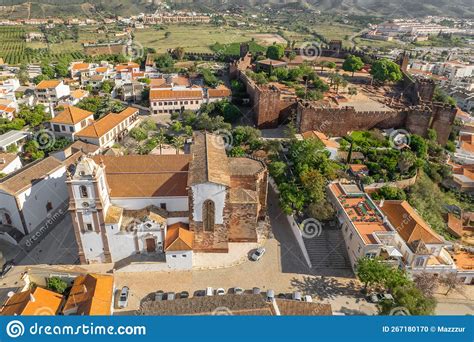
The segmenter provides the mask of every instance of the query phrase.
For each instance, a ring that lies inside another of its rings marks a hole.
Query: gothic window
[[[82,185],[80,187],[80,193],[82,198],[87,198],[88,196],[88,192],[86,186]]]
[[[211,200],[206,200],[203,204],[203,227],[204,231],[212,231],[214,230],[215,218],[215,205],[213,201]]]

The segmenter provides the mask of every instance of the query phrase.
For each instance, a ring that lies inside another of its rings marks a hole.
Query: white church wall
[[[116,262],[132,255],[136,254],[135,239],[134,234],[132,233],[120,231],[119,225],[106,225],[106,231],[108,239],[110,254],[111,252],[112,261]]]
[[[223,224],[223,213],[225,205],[226,195],[227,190],[225,186],[212,183],[205,183],[192,186],[193,198],[194,201],[193,206],[193,217],[194,221],[202,222],[203,203],[209,199],[213,201],[215,205],[215,224]]]
[[[192,269],[193,260],[193,252],[191,251],[169,251],[171,252],[166,252],[166,261],[168,268],[173,269],[179,270]]]
[[[50,175],[18,195],[21,210],[22,210],[26,222],[27,228],[30,232],[36,228],[45,220],[48,213],[46,206],[48,202],[51,202],[52,206],[51,214],[60,208],[61,204],[65,202],[68,198],[68,194],[66,182],[65,167],[62,167]]]
[[[185,197],[165,197],[143,198],[111,198],[112,204],[123,208],[129,210],[137,210],[145,208],[151,205],[161,208],[161,204],[166,204],[166,210],[171,211],[189,211],[188,200],[188,196]]]
[[[18,209],[16,203],[15,197],[12,196],[6,193],[4,193],[0,191],[0,209],[5,209],[5,211],[9,214],[12,221],[12,226],[16,227],[20,232],[25,233],[23,227]],[[3,223],[6,224],[6,222]],[[1,217],[0,220],[2,219]]]
[[[189,217],[172,217],[167,219],[167,225],[169,225],[180,222],[184,223],[189,224]]]
[[[104,248],[100,233],[93,231],[87,231],[81,234],[81,240],[84,251],[84,254],[87,261],[91,263],[105,263]]]

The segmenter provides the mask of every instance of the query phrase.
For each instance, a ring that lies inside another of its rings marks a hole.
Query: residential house
[[[56,106],[60,101],[65,99],[70,96],[70,87],[64,84],[64,81],[60,80],[43,80],[36,86],[35,91],[35,96],[38,104],[42,104],[49,108],[51,105]]]
[[[114,284],[114,277],[111,275],[89,274],[79,275],[74,281],[66,301],[62,310],[63,315],[75,315],[98,316],[109,316],[113,314],[114,296],[115,289]]]
[[[60,294],[54,292],[40,287],[34,287],[36,288],[13,294],[2,307],[0,311],[0,315],[5,316],[53,316],[59,314],[64,297]]]
[[[86,127],[94,121],[94,113],[72,106],[65,106],[63,110],[55,116],[49,121],[50,125],[55,136],[60,137],[66,137],[70,139],[70,140],[74,140],[74,135]]]
[[[16,108],[13,106],[0,103],[0,118],[10,120],[10,121],[14,119],[16,111]]]
[[[387,263],[404,269],[413,274],[424,272],[433,273],[437,275],[457,272],[455,264],[445,247],[445,243],[441,237],[432,230],[406,201],[381,201],[378,206],[369,195],[363,192],[354,184],[348,184],[333,182],[328,186],[328,197],[335,206],[352,267],[356,269],[358,259],[365,257],[373,258],[378,257]]]
[[[31,133],[28,132],[11,130],[4,134],[0,135],[0,151],[6,152],[9,148],[13,148],[17,150],[21,150],[23,145],[31,134]]]
[[[194,111],[198,111],[204,102],[204,96],[202,88],[187,88],[183,89],[150,89],[150,102],[151,112],[154,114],[167,114],[178,113],[187,110]]]
[[[315,139],[319,141],[324,144],[326,150],[330,153],[330,157],[328,157],[332,160],[337,160],[338,158],[338,153],[340,146],[336,139],[327,137],[324,133],[317,131],[309,131],[301,134],[301,135],[304,140],[309,139]]]
[[[119,113],[110,113],[96,121],[95,120],[74,135],[76,139],[98,146],[102,149],[110,147],[119,139],[126,135],[128,131],[138,124],[138,117],[139,111],[135,108],[129,107]]]
[[[232,99],[232,93],[230,89],[224,85],[220,85],[215,88],[210,88],[206,89],[207,93],[206,100],[207,98],[207,103],[210,103],[219,101],[226,100],[230,102]]]

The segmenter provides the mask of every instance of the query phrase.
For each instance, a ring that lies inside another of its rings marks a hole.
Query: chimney
[[[384,200],[383,198],[380,202],[379,207],[382,208],[384,204]]]
[[[35,302],[36,300],[33,294],[31,292],[30,295],[30,300],[31,302]]]

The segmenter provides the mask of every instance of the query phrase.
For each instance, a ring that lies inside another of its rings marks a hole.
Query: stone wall
[[[228,236],[229,242],[257,242],[258,240],[256,228],[257,227],[258,203],[229,203],[230,213],[229,229]]]
[[[308,102],[298,102],[297,111],[297,127],[300,132],[304,132],[312,130],[317,130],[325,133],[331,136],[342,136],[353,130],[366,130],[374,128],[383,128],[402,127],[405,120],[405,113],[399,111],[383,112],[372,111],[362,112],[356,111],[353,107],[335,108],[325,108],[317,107]]]

